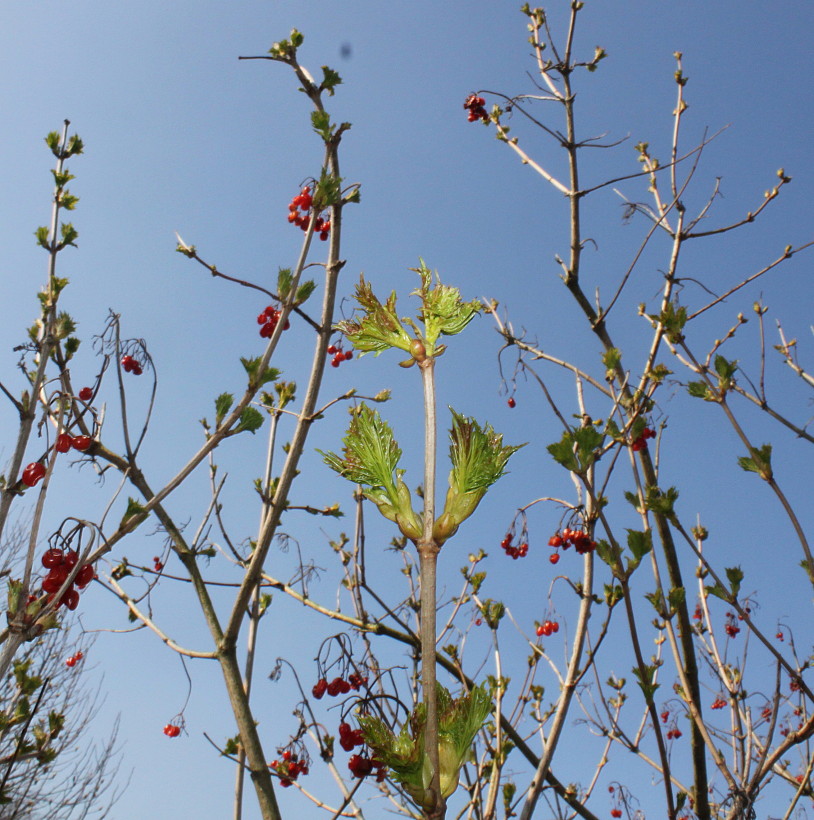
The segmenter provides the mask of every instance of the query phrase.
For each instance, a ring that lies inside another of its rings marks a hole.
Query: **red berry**
[[[92,439],[88,436],[84,435],[80,435],[72,438],[72,444],[73,448],[80,452],[84,452],[88,450],[92,444]]]
[[[350,350],[344,352],[344,359],[347,360],[351,360],[353,357],[353,352]]]
[[[89,401],[93,397],[93,392],[92,388],[88,387],[84,387],[79,391],[78,398],[85,402]]]
[[[22,479],[23,483],[30,487],[34,486],[45,476],[46,470],[45,466],[40,462],[32,462],[26,466],[22,474]]]
[[[61,565],[63,561],[63,551],[58,548],[50,548],[42,555],[42,566],[48,569],[52,569]]]
[[[337,677],[327,684],[326,691],[329,696],[334,697],[342,692],[344,682],[341,677]]]
[[[618,809],[612,809],[610,813],[612,818],[621,818],[622,816],[622,812],[621,810],[617,808]]]
[[[77,662],[76,658],[72,656],[65,660],[66,666],[71,667],[75,666],[76,662]]]
[[[42,588],[44,592],[53,594],[59,590],[67,578],[69,570],[61,564],[60,567],[52,568],[42,583]]]
[[[543,625],[538,625],[536,629],[536,633],[538,637],[542,637],[545,634]]]
[[[71,611],[75,610],[79,604],[80,598],[79,592],[75,589],[71,587],[65,592],[60,600],[60,603],[66,606]]]
[[[337,347],[333,345],[329,345],[327,349],[327,354],[332,356],[336,354],[338,351]]]
[[[549,560],[551,564],[557,564],[560,559],[560,554],[558,553],[553,553],[549,556]]]
[[[72,444],[72,437],[68,434],[63,432],[58,435],[54,446],[57,452],[64,453],[70,449]]]
[[[338,368],[340,364],[341,360],[342,359],[334,358],[331,362],[331,366],[335,368]]]
[[[320,699],[323,697],[326,691],[328,686],[327,682],[325,678],[321,678],[317,682],[312,689],[312,693],[315,699]]]
[[[507,402],[509,408],[515,408],[516,404],[515,398],[511,397],[510,397]]]
[[[78,553],[74,550],[67,550],[64,555],[64,559],[63,562],[65,567],[68,571],[72,570],[78,561]]]
[[[76,585],[81,589],[88,585],[96,576],[93,565],[89,564],[84,564],[77,574],[75,581]]]

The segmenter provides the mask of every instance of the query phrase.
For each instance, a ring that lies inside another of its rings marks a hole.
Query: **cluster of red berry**
[[[54,447],[57,452],[62,453],[68,452],[72,448],[81,452],[88,450],[92,443],[92,439],[86,435],[71,436],[70,434],[62,432],[58,435]]]
[[[357,691],[367,684],[368,677],[354,672],[349,675],[347,680],[338,676],[329,682],[324,678],[320,678],[317,683],[313,686],[312,691],[314,698],[321,699],[326,693],[332,697],[342,694],[347,694],[352,690]]]
[[[570,546],[574,546],[575,550],[578,554],[586,554],[591,552],[596,549],[596,543],[584,530],[578,529],[571,529],[567,527],[559,531],[549,539],[548,545],[554,549],[561,548],[566,551]],[[557,562],[552,554],[550,559],[553,564]]]
[[[259,332],[262,338],[270,338],[272,335],[279,321],[281,311],[273,305],[269,305],[265,309],[257,318],[257,322],[261,327]],[[288,330],[291,323],[287,320],[282,330]]]
[[[142,366],[132,355],[126,355],[121,358],[121,365],[125,372],[130,372],[137,376],[142,374],[143,371]]]
[[[306,775],[310,772],[307,760],[300,760],[297,754],[285,749],[281,754],[282,760],[273,760],[268,766],[280,777],[280,786],[288,788],[301,774]]]
[[[181,732],[181,726],[171,723],[169,723],[164,727],[163,732],[167,737],[174,738],[179,736]]]
[[[543,623],[538,625],[536,629],[536,633],[538,637],[546,636],[547,637],[559,631],[559,626],[558,622],[546,619]]]
[[[83,659],[84,655],[82,651],[78,651],[73,655],[66,659],[65,663],[67,667],[71,668],[75,666],[79,661]]]
[[[157,555],[153,557],[154,567],[154,572],[159,573],[165,568],[163,563]]]
[[[631,449],[636,452],[647,448],[647,440],[651,438],[655,438],[656,434],[651,428],[645,427],[639,436],[631,442]]]
[[[385,779],[386,773],[386,765],[380,760],[363,755],[356,754],[351,756],[348,762],[348,766],[353,776],[360,780],[372,774],[375,769],[376,777],[376,782],[380,783]]]
[[[612,818],[621,818],[622,816],[622,810],[618,808],[615,808],[611,810],[610,814]]]
[[[49,571],[42,583],[42,591],[48,594],[50,601],[55,593],[60,589],[78,562],[78,553],[74,550],[65,551],[56,547],[50,547],[42,556],[42,565]],[[91,564],[85,564],[79,570],[73,582],[63,594],[56,606],[64,605],[70,610],[76,610],[80,599],[79,590],[83,590],[96,576],[94,568]]]
[[[733,612],[726,612],[726,622],[724,626],[724,629],[728,637],[733,638],[740,632],[740,628],[737,624],[735,616]]]
[[[513,544],[513,539],[514,537],[512,533],[507,533],[505,537],[501,542],[501,546],[509,557],[515,560],[522,557],[526,557],[528,553],[528,543],[524,541],[515,546]]]
[[[479,120],[488,121],[489,117],[485,107],[485,99],[474,94],[470,94],[465,101],[463,105],[464,109],[468,110],[468,121],[473,122]]]
[[[350,752],[357,746],[364,746],[364,740],[360,729],[353,730],[348,723],[344,722],[339,725],[339,736],[340,744],[343,750]]]
[[[92,388],[88,387],[82,387],[78,394],[79,399],[85,402],[89,401],[93,397],[93,392]]]
[[[289,206],[288,221],[305,231],[307,230],[310,218],[309,213],[313,205],[313,195],[310,186],[304,186],[299,194],[293,198]],[[327,240],[331,226],[330,219],[326,220],[321,216],[317,216],[314,227],[314,231],[319,234],[319,238],[323,241]],[[301,215],[299,211],[303,212]]]
[[[331,363],[331,367],[339,367],[342,362],[346,360],[350,360],[353,358],[353,354],[352,350],[344,351],[340,345],[330,345],[327,349],[327,354],[333,357]]]
[[[716,710],[723,709],[726,705],[726,700],[719,695],[716,698],[711,705],[711,709]]]
[[[674,722],[673,721],[671,728],[667,731],[666,736],[667,740],[678,739],[683,735]],[[668,710],[664,710],[660,715],[662,723],[666,724],[671,718],[671,712]]]

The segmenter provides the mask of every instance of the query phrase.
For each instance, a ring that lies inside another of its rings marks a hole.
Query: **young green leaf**
[[[421,278],[421,287],[412,292],[421,298],[422,304],[419,314],[425,326],[424,340],[428,355],[432,355],[435,349],[435,345],[440,335],[455,335],[461,332],[478,313],[482,307],[480,301],[462,302],[460,295],[460,291],[456,288],[442,284],[436,271],[436,284],[432,287],[432,274],[423,259],[419,259],[420,266],[416,271]]]
[[[733,598],[737,598],[744,576],[744,574],[740,567],[730,567],[725,569],[725,573],[730,584]]]
[[[389,426],[378,413],[363,403],[353,411],[348,431],[343,440],[344,445],[343,456],[319,451],[327,465],[344,477],[367,488],[363,494],[376,505],[383,516],[397,524],[403,534],[414,540],[421,537],[423,530],[420,518],[412,509],[410,492],[402,478],[404,471],[397,467],[402,453]]]
[[[219,395],[215,400],[216,418],[215,425],[219,427],[223,419],[229,411],[234,401],[234,395],[226,392]]]
[[[282,372],[274,368],[267,368],[260,374],[259,369],[261,357],[248,358],[241,357],[240,361],[249,377],[249,384],[250,388],[254,389],[279,378]]]
[[[362,315],[357,319],[341,321],[336,326],[361,353],[373,352],[377,355],[383,351],[394,347],[409,352],[413,340],[406,332],[396,312],[396,293],[392,292],[386,303],[382,304],[374,294],[370,285],[362,276],[356,288],[355,297],[362,311]]]
[[[120,528],[126,526],[131,517],[141,514],[143,511],[143,507],[135,498],[128,498],[128,502],[126,510],[120,522]]]
[[[772,444],[765,444],[754,450],[755,456],[738,457],[738,464],[743,470],[757,473],[765,480],[769,480],[772,476],[771,460],[772,448]]]
[[[241,414],[237,425],[234,430],[235,433],[240,433],[246,431],[254,433],[263,425],[263,415],[256,408],[249,406],[244,409]]]
[[[433,536],[441,544],[454,534],[460,524],[472,514],[490,486],[503,475],[509,458],[522,446],[504,446],[502,435],[497,434],[488,423],[482,428],[475,419],[467,418],[450,408],[452,415],[452,427],[450,431],[450,457],[452,468],[449,477],[449,487],[442,515],[435,522]]]
[[[359,715],[357,719],[366,743],[380,760],[386,764],[393,775],[417,803],[425,808],[431,808],[434,801],[429,789],[433,774],[428,756],[424,752],[424,737],[426,722],[426,710],[422,702],[414,710],[397,735],[381,720],[369,715]],[[475,736],[493,708],[486,686],[476,687],[455,700],[443,686],[437,686],[440,781],[443,798],[449,798],[457,788],[461,767],[469,755]]]

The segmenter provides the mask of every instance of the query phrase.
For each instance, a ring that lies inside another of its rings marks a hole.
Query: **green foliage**
[[[224,418],[229,411],[234,401],[234,396],[230,393],[224,392],[215,399],[215,408],[216,414],[215,423],[216,427],[219,427]]]
[[[763,480],[770,480],[772,476],[771,460],[772,448],[772,444],[765,444],[760,447],[754,449],[752,456],[738,457],[738,464],[743,470],[757,473]]]
[[[423,703],[418,704],[397,735],[379,718],[369,715],[359,715],[357,719],[365,741],[377,758],[386,764],[394,777],[421,807],[432,808],[432,800],[428,790],[433,774],[429,756],[424,754],[424,736],[426,721],[426,707]],[[469,754],[474,739],[492,709],[491,697],[485,687],[476,687],[454,700],[444,687],[437,685],[437,695],[439,726],[439,756],[441,792],[444,798],[450,797],[457,787],[461,767]]]
[[[327,111],[321,110],[311,112],[311,120],[314,131],[327,143],[331,138],[333,131],[333,127],[330,122],[330,116]]]
[[[634,667],[632,671],[637,680],[638,684],[644,695],[647,701],[652,700],[653,696],[660,686],[655,680],[656,672],[658,667],[655,665],[646,665],[642,668]]]
[[[249,385],[250,389],[255,389],[269,382],[278,379],[281,373],[278,369],[266,367],[261,374],[260,369],[261,357],[247,358],[241,357],[240,361],[249,377]]]
[[[421,286],[412,293],[421,297],[422,305],[419,315],[425,327],[423,339],[428,355],[432,355],[437,341],[440,335],[457,335],[468,325],[481,309],[480,301],[462,302],[459,289],[441,284],[440,278],[436,271],[436,283],[432,287],[432,273],[421,258],[420,266],[416,271],[421,278]]]
[[[674,515],[674,505],[679,495],[678,490],[672,486],[665,491],[661,491],[658,487],[651,486],[647,488],[645,500],[645,508],[651,511],[663,514],[669,517]]]
[[[126,510],[122,518],[119,526],[122,528],[128,525],[130,519],[135,516],[141,515],[144,510],[143,506],[135,499],[129,496]]]
[[[616,370],[620,365],[622,356],[621,351],[616,348],[609,348],[602,353],[602,361],[606,368],[606,380],[611,381],[616,377]]]
[[[670,343],[677,344],[683,340],[682,332],[687,320],[687,311],[685,306],[678,306],[671,302],[669,302],[659,315],[651,315],[650,317],[654,324],[660,324],[664,331],[665,335]]]
[[[394,347],[409,352],[412,340],[405,330],[396,312],[396,293],[392,292],[386,302],[382,304],[375,295],[369,283],[361,276],[355,291],[355,298],[362,312],[361,318],[341,321],[336,325],[337,329],[344,334],[362,355],[368,352],[373,352],[377,355],[386,350]]]
[[[296,55],[297,49],[302,45],[304,38],[302,34],[296,29],[292,29],[289,39],[282,40],[273,44],[268,53],[275,59],[287,62],[291,62]]]
[[[361,276],[354,295],[361,311],[361,316],[338,323],[337,327],[361,354],[373,351],[376,355],[390,348],[397,348],[409,353],[414,361],[422,361],[426,358],[441,355],[445,348],[437,343],[440,336],[459,334],[481,309],[479,301],[462,302],[458,288],[443,285],[436,272],[436,283],[432,285],[432,273],[421,259],[420,268],[415,269],[421,277],[421,286],[412,293],[422,299],[417,318],[423,323],[423,329],[414,321],[407,317],[400,318],[396,312],[396,296],[394,291],[383,305],[374,294],[369,284]],[[412,338],[405,329],[406,324],[413,332]]]
[[[547,449],[556,462],[572,472],[583,473],[593,464],[597,457],[597,452],[604,440],[604,434],[589,424],[574,430],[566,430],[560,441],[548,445]]]
[[[727,567],[725,572],[731,588],[732,596],[737,599],[744,576],[744,574],[740,567]]]
[[[403,471],[398,465],[402,452],[395,440],[391,428],[377,413],[364,403],[352,411],[351,420],[347,433],[343,440],[345,446],[341,457],[336,454],[320,452],[326,464],[348,480],[366,487],[364,495],[376,505],[383,516],[397,524],[404,535],[414,540],[422,536],[422,522],[412,508],[410,491],[402,479]]]
[[[718,377],[718,387],[720,392],[724,393],[729,390],[734,382],[733,378],[738,366],[737,360],[729,361],[720,355],[716,355],[714,362],[714,367]]]
[[[49,238],[49,228],[46,226],[40,226],[34,232],[37,240],[37,244],[47,250],[51,250],[51,246]]]
[[[452,415],[450,457],[452,468],[449,477],[449,486],[442,515],[435,523],[433,535],[437,542],[442,543],[454,534],[462,522],[472,514],[490,486],[503,475],[509,458],[522,446],[503,446],[502,435],[497,434],[490,425],[481,426],[473,419],[467,418],[450,408]]]
[[[71,223],[60,223],[60,229],[62,240],[56,247],[60,250],[68,245],[76,247],[75,241],[78,237],[78,232]]]
[[[629,573],[636,569],[644,557],[651,552],[653,544],[652,541],[652,533],[650,530],[642,531],[627,529],[628,534],[627,541],[628,547],[633,554],[633,558],[628,560],[628,571]]]
[[[479,608],[483,617],[490,629],[496,630],[505,614],[505,605],[499,601],[495,601],[491,599],[486,599]]]
[[[687,386],[689,395],[693,397],[700,398],[709,401],[716,401],[717,397],[705,382],[701,381],[690,381]]]
[[[261,412],[256,407],[248,406],[241,413],[237,424],[234,430],[235,433],[248,432],[254,434],[263,424],[264,418]]]
[[[330,96],[334,95],[336,86],[342,83],[342,80],[338,72],[326,66],[322,66],[323,78],[322,82],[320,85],[320,90],[326,90]]]
[[[293,275],[290,268],[279,268],[278,275],[277,294],[282,302],[286,302],[290,299],[293,280]],[[299,284],[296,292],[292,301],[292,306],[297,306],[302,304],[309,298],[316,288],[316,284],[312,279]]]

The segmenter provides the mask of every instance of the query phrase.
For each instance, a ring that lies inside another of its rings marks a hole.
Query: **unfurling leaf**
[[[355,319],[342,321],[337,324],[337,329],[347,337],[356,349],[362,353],[373,352],[377,355],[383,351],[393,347],[409,352],[413,340],[406,332],[396,312],[396,295],[394,291],[383,305],[373,293],[370,284],[361,276],[360,281],[356,288],[355,297],[362,311],[362,317]]]
[[[462,522],[472,514],[490,486],[502,476],[509,458],[522,446],[504,446],[502,435],[497,434],[489,424],[482,427],[473,419],[467,418],[451,409],[453,423],[450,432],[450,457],[452,468],[449,477],[449,488],[442,514],[435,523],[433,534],[436,541],[442,543],[454,534]]]
[[[263,415],[256,408],[249,406],[244,409],[241,414],[238,423],[235,428],[234,432],[238,433],[246,431],[254,433],[263,425]]]
[[[364,403],[353,411],[348,431],[343,440],[344,446],[343,455],[320,452],[328,466],[347,479],[365,487],[364,495],[376,505],[383,516],[397,524],[403,534],[414,540],[420,538],[422,533],[421,520],[412,508],[410,491],[402,479],[404,471],[398,468],[401,452],[390,427],[377,413]]]
[[[422,702],[414,710],[397,735],[381,719],[368,715],[360,715],[357,719],[365,741],[377,758],[387,765],[392,775],[423,808],[433,808],[433,795],[429,789],[433,774],[429,757],[424,752],[424,737],[426,722],[426,710]],[[486,686],[476,687],[455,700],[444,687],[437,685],[440,782],[443,798],[449,798],[456,790],[461,767],[469,754],[475,737],[493,708]]]

